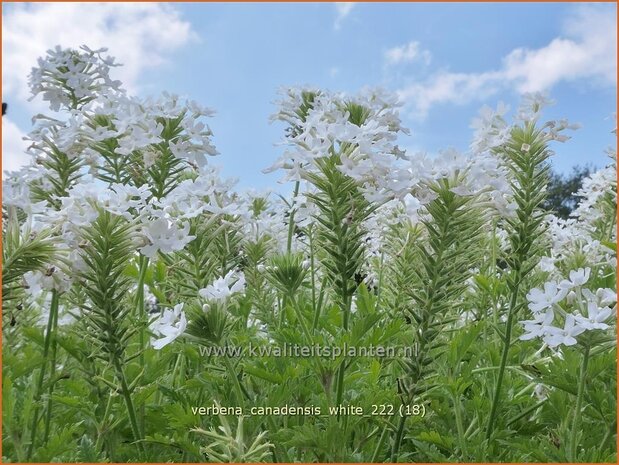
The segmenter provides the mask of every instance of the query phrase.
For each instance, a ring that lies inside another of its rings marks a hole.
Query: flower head
[[[165,309],[160,317],[151,322],[152,323],[148,326],[155,336],[163,336],[159,339],[151,338],[151,344],[154,349],[159,350],[172,342],[184,333],[187,326],[187,320],[183,310],[184,303],[180,303],[175,306],[174,309]]]
[[[232,295],[243,291],[245,286],[245,278],[243,273],[232,270],[224,276],[217,279],[211,284],[199,291],[199,295],[205,299],[211,301],[224,302]]]
[[[532,312],[537,313],[561,301],[568,293],[568,289],[564,289],[559,287],[556,282],[551,281],[544,284],[544,289],[534,288],[526,296],[529,303],[528,307]]]

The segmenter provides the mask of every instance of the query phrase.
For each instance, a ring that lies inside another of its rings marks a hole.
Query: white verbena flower
[[[544,313],[539,313],[535,315],[533,320],[528,320],[521,322],[523,324],[525,333],[520,338],[520,340],[530,340],[539,337],[544,337],[548,333],[554,319],[554,311],[550,308]]]
[[[164,309],[163,314],[148,326],[155,336],[163,336],[159,339],[151,338],[151,344],[154,349],[159,350],[172,342],[184,333],[187,326],[187,320],[183,310],[184,303],[175,305],[174,309]]]
[[[556,269],[555,264],[555,260],[553,257],[545,256],[540,259],[538,266],[541,271],[548,272],[552,272]]]
[[[245,286],[245,278],[243,273],[232,270],[224,276],[217,279],[211,284],[199,291],[199,295],[209,301],[218,301],[222,302],[227,300],[233,294],[243,291]]]
[[[140,249],[142,254],[148,257],[154,257],[158,251],[165,253],[169,253],[181,250],[196,237],[189,235],[189,223],[184,223],[181,229],[175,222],[164,217],[160,217],[147,222],[143,232],[149,243]]]
[[[560,288],[555,281],[551,281],[544,284],[544,289],[534,288],[526,296],[529,303],[528,307],[532,312],[537,313],[561,301],[568,293],[568,289]]]
[[[614,290],[607,288],[601,288],[596,291],[596,296],[599,301],[600,305],[609,306],[617,302],[617,294]]]
[[[610,318],[613,312],[610,307],[599,307],[597,303],[589,301],[587,305],[588,318],[579,315],[575,316],[578,325],[586,330],[592,330],[597,329],[604,330],[609,328],[609,324],[603,323]]]
[[[591,270],[588,266],[587,268],[579,268],[578,270],[574,270],[570,271],[569,276],[569,280],[562,280],[559,284],[560,289],[571,289],[575,287],[579,287],[585,285],[589,279]]]
[[[45,271],[32,271],[26,272],[23,276],[23,283],[26,293],[33,298],[37,298],[46,291],[56,290],[60,292],[65,292],[70,288],[72,281],[70,277],[61,270],[55,266],[49,265]]]
[[[562,344],[568,346],[576,345],[577,341],[576,336],[581,334],[586,330],[583,326],[578,325],[574,316],[570,314],[568,314],[565,319],[564,329],[554,328],[556,327],[549,328],[550,331],[546,335],[543,340],[552,348],[556,347]]]

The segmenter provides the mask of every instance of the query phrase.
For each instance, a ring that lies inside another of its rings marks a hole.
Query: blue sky
[[[495,106],[501,100],[516,110],[521,92],[535,90],[545,91],[557,102],[544,113],[550,119],[565,118],[583,125],[567,143],[555,145],[554,167],[564,172],[576,164],[605,165],[604,148],[615,144],[613,115],[616,111],[616,4],[539,3],[495,4],[378,3],[214,4],[187,3],[170,5],[154,4],[138,7],[80,10],[79,6],[45,10],[46,5],[5,5],[3,9],[3,87],[14,92],[4,97],[11,105],[9,122],[24,132],[28,130],[29,117],[37,103],[27,104],[19,76],[7,75],[7,66],[24,71],[36,47],[24,44],[20,57],[15,47],[28,39],[44,49],[54,46],[58,37],[66,47],[84,43],[94,47],[107,45],[120,62],[128,63],[121,75],[135,94],[152,95],[165,90],[190,97],[218,111],[210,123],[220,155],[213,162],[223,166],[223,174],[240,178],[240,187],[273,188],[279,174],[261,174],[283,150],[275,145],[282,137],[282,125],[269,123],[279,86],[309,85],[354,93],[364,86],[381,86],[399,94],[403,102],[402,117],[412,136],[400,139],[401,146],[432,153],[451,146],[466,152],[472,136],[470,124],[482,105]],[[68,25],[69,32],[50,25],[53,15],[73,17],[73,23],[81,23],[79,15],[89,15],[89,23]],[[28,20],[42,30],[28,36],[18,31],[17,26]],[[2,145],[5,170],[7,149]]]

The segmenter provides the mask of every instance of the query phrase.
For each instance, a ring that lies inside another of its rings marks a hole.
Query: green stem
[[[319,322],[323,301],[324,299],[325,289],[328,277],[324,276],[322,281],[320,290],[318,300],[315,311],[312,330],[314,331],[317,329]]]
[[[583,361],[581,366],[577,396],[572,425],[570,441],[570,446],[568,450],[568,460],[571,462],[575,462],[577,458],[579,424],[580,422],[583,398],[584,389],[586,381],[588,363],[589,359],[589,353],[590,349],[588,345],[585,347]]]
[[[139,442],[142,438],[142,434],[139,427],[136,414],[129,387],[120,361],[115,357],[113,363],[116,370],[116,375],[120,382],[121,386],[121,393],[124,399],[127,409],[132,430],[134,438],[137,443],[140,453],[144,452],[143,446],[141,442]]]
[[[176,354],[176,358],[173,369],[172,374],[171,381],[172,379],[172,385],[173,387],[176,383],[178,373],[180,370],[180,364],[182,360],[182,358],[181,353],[177,353],[179,354]],[[180,390],[181,383],[180,377],[178,383],[178,387]]]
[[[240,407],[244,407],[244,398],[242,389],[236,373],[228,357],[224,356],[223,359],[230,378],[232,380],[238,403]]]
[[[44,341],[43,356],[43,363],[39,373],[35,393],[33,397],[33,402],[35,406],[32,418],[30,443],[27,452],[26,461],[29,461],[32,455],[34,448],[39,420],[40,400],[42,393],[46,369],[49,359],[49,353],[51,342],[54,322],[57,318],[59,300],[59,296],[57,290],[52,290],[52,297]]]
[[[268,424],[271,429],[271,431],[275,431],[279,430],[273,419],[273,416],[269,415],[267,416],[266,416]],[[277,452],[277,447],[278,446],[274,445],[271,450],[273,459],[273,463],[279,463]],[[288,462],[289,460],[287,459],[282,461],[284,462]],[[284,455],[286,455],[286,451],[284,449]]]
[[[336,380],[336,406],[339,406],[341,404],[343,397],[344,375],[345,375],[345,360],[343,360],[340,365],[338,371],[338,376]],[[338,411],[338,418],[339,416],[339,409]]]
[[[310,253],[310,266],[311,286],[312,304],[312,308],[314,316],[314,320],[312,329],[315,330],[317,309],[316,295],[315,274],[314,248],[313,239],[313,232],[311,227],[309,227],[307,232],[308,234]]]
[[[419,364],[419,362],[425,358],[428,353],[426,335],[430,326],[433,322],[436,311],[435,309],[438,284],[444,269],[443,265],[444,253],[449,246],[449,240],[448,235],[452,227],[452,220],[443,221],[438,230],[437,242],[438,246],[434,248],[435,258],[433,264],[433,269],[430,282],[425,293],[426,297],[422,305],[423,311],[422,319],[419,323],[417,331],[418,338],[415,363]],[[402,416],[393,444],[391,458],[391,462],[397,461],[400,445],[403,439],[406,416]],[[422,381],[421,369],[413,377],[412,381],[416,385]],[[453,196],[451,196],[442,199],[448,209],[452,207]]]
[[[494,393],[492,405],[486,431],[486,438],[488,441],[491,439],[494,427],[500,401],[501,390],[511,342],[511,334],[520,284],[520,278],[518,272],[515,281],[515,286],[512,293],[507,322],[506,323],[505,337],[503,343],[503,347],[497,382]]]
[[[373,454],[370,463],[376,463],[377,461],[378,456],[381,450],[388,435],[387,436],[388,425],[384,426],[384,427]]]
[[[139,271],[137,289],[136,296],[136,300],[135,311],[138,318],[141,318],[145,313],[144,309],[145,281],[146,273],[148,269],[149,262],[149,258],[142,255],[140,255],[138,259],[138,265]]]
[[[464,434],[465,440],[468,436],[469,438],[473,432],[473,429],[476,425],[478,421],[478,417],[474,417]],[[480,428],[477,428],[474,433],[477,434],[478,431],[480,431]]]
[[[398,427],[392,448],[390,462],[394,464],[397,460],[401,443],[403,438],[406,419],[407,418],[404,414],[400,419]]]
[[[336,406],[339,406],[342,402],[343,398],[344,384],[344,380],[346,365],[346,353],[344,356],[338,370],[338,377],[336,381]],[[344,331],[348,331],[348,314],[350,313],[351,299],[350,297],[344,297],[344,314],[343,327]],[[339,413],[338,416],[339,419]]]
[[[500,367],[498,366],[493,366],[489,367],[484,367],[478,368],[471,370],[471,373],[473,374],[482,373],[480,372],[495,371],[500,369]],[[518,371],[522,371],[522,367],[514,365],[509,365],[511,366],[506,366],[505,369],[508,369]]]
[[[145,328],[143,323],[147,320],[145,306],[144,307],[145,281],[146,273],[148,269],[149,262],[149,258],[140,254],[138,259],[139,273],[136,298],[136,305],[135,310],[137,318],[140,323],[139,339],[140,345],[140,365],[142,369],[145,369],[145,359],[144,355],[145,345]],[[140,407],[140,413],[139,418],[141,431],[145,431],[145,405],[143,401]]]
[[[351,304],[352,300],[351,301],[351,296],[348,295],[346,288],[342,288],[343,310],[343,330],[348,331],[349,324],[349,320]],[[344,285],[345,287],[348,280],[345,274],[344,276],[343,274],[342,279],[345,284]]]
[[[463,426],[460,397],[454,393],[453,397],[454,409],[455,418],[458,436],[461,452],[461,456],[459,459],[460,462],[465,462],[468,455],[466,444],[465,434]]]
[[[287,243],[287,252],[290,253],[292,245],[292,239],[294,231],[294,218],[295,214],[294,203],[298,195],[299,190],[300,186],[300,181],[296,181],[295,184],[292,201],[293,207],[290,212],[289,221],[289,225]]]
[[[508,427],[515,423],[529,414],[537,409],[541,406],[546,402],[546,399],[540,401],[532,406],[526,409],[521,413],[514,418],[510,420],[506,423],[506,427]],[[519,396],[515,396],[516,398]]]
[[[604,450],[608,447],[608,442],[612,436],[616,434],[617,428],[617,423],[616,421],[614,422],[610,422],[612,423],[608,426],[605,434],[600,445],[599,449],[603,451]]]
[[[380,307],[383,287],[384,265],[384,257],[385,253],[381,252],[379,277],[378,278],[378,288],[375,306],[377,312]]]
[[[304,317],[298,304],[293,294],[289,294],[289,298],[292,304],[293,310],[294,310],[300,325],[303,333],[307,339],[307,343],[311,343],[311,335],[307,327]]]
[[[111,392],[110,393],[103,417],[103,418],[100,424],[101,426],[97,432],[97,439],[95,445],[95,450],[103,452],[102,445],[101,443],[104,439],[106,435],[105,435],[107,428],[106,424],[110,413],[113,401],[113,396]]]
[[[49,379],[50,381],[48,391],[48,395],[46,409],[45,427],[44,428],[43,444],[47,444],[50,430],[52,413],[52,397],[55,384],[54,378],[56,370],[56,354],[57,342],[55,337],[52,337],[51,343],[50,372]],[[52,329],[52,334],[55,335],[57,331],[58,319],[58,311],[56,308]]]

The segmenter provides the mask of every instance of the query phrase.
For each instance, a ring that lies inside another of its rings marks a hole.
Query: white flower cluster
[[[479,116],[472,121],[471,128],[475,130],[471,147],[472,151],[479,154],[484,153],[507,142],[511,132],[512,126],[508,124],[505,118],[506,113],[509,111],[509,107],[500,101],[496,110],[486,105],[482,107],[479,112]]]
[[[288,219],[286,215],[291,210],[281,197],[275,197],[269,200],[269,193],[259,194],[253,194],[247,193],[243,200],[243,212],[240,217],[242,222],[244,240],[256,242],[263,238],[268,238],[275,249],[283,253],[286,249],[287,243],[288,227],[287,223]],[[300,194],[292,203],[295,210],[295,223],[301,227],[310,222],[312,204],[306,201],[304,195]],[[298,244],[294,240],[291,244],[294,250]],[[256,202],[263,206],[256,208]]]
[[[310,89],[290,89],[280,104],[280,111],[273,117],[290,125],[285,143],[290,147],[267,172],[282,168],[286,173],[283,180],[302,180],[317,169],[317,160],[327,157],[336,157],[339,170],[358,181],[367,201],[382,204],[396,198],[403,204],[410,218],[417,218],[421,207],[436,197],[430,186],[442,179],[448,179],[453,191],[460,195],[479,196],[480,202],[486,202],[504,216],[511,216],[515,209],[506,170],[499,159],[489,151],[468,156],[449,148],[432,157],[420,152],[409,156],[395,144],[399,132],[408,133],[401,125],[395,98],[376,91],[364,91],[358,96],[349,96]],[[492,127],[483,131],[493,134],[494,142],[485,145],[496,145],[510,134],[511,128],[499,117],[484,115]],[[477,123],[481,128],[485,123]]]
[[[63,49],[58,45],[55,49],[47,51],[47,57],[38,59],[38,67],[32,69],[29,79],[29,83],[33,97],[42,92],[44,101],[49,101],[50,107],[53,111],[58,111],[62,108],[67,109],[76,109],[80,106],[94,99],[100,94],[107,94],[119,92],[121,83],[110,79],[109,75],[110,67],[115,66],[114,59],[110,57],[103,58],[102,54],[108,49],[92,50],[85,46],[80,47],[83,52],[71,49]]]
[[[616,241],[616,229],[613,222],[607,225],[603,224],[605,220],[609,215],[609,210],[613,210],[617,199],[616,164],[614,156],[610,165],[593,173],[583,180],[582,187],[576,194],[579,199],[578,207],[572,212],[572,217],[566,220],[557,217],[553,215],[548,215],[546,221],[552,245],[550,256],[544,258],[540,265],[542,271],[553,272],[561,261],[575,255],[583,255],[586,259],[586,263],[599,266],[606,266],[616,270],[616,251],[606,243],[601,235],[607,230],[611,238]]]
[[[397,109],[398,104],[394,97],[379,90],[366,90],[355,96],[349,96],[310,89],[289,89],[280,104],[280,111],[272,117],[287,122],[290,126],[285,143],[291,147],[267,172],[283,168],[286,172],[284,180],[304,180],[308,172],[315,172],[317,159],[337,155],[340,170],[362,184],[369,196],[389,196],[392,181],[397,180],[398,170],[395,161],[403,159],[404,153],[394,143],[399,132],[409,133],[401,124]]]
[[[189,100],[185,101],[172,94],[165,93],[158,99],[129,97],[125,96],[102,96],[89,109],[90,120],[105,121],[106,125],[96,125],[84,128],[88,137],[95,142],[101,142],[113,137],[117,139],[117,146],[113,152],[122,155],[129,155],[139,150],[143,158],[145,167],[150,168],[161,155],[161,148],[169,150],[176,158],[186,160],[190,165],[201,167],[206,165],[206,155],[216,155],[217,151],[210,139],[212,133],[210,129],[200,118],[213,116],[214,111]],[[164,146],[159,145],[165,142]]]
[[[409,175],[408,180],[415,180],[408,188],[412,195],[423,205],[435,199],[435,194],[430,187],[440,180],[448,180],[451,187],[451,191],[461,196],[476,196],[479,201],[494,209],[501,215],[507,217],[511,217],[516,207],[511,197],[512,193],[506,169],[497,157],[491,153],[464,155],[453,148],[439,152],[437,156],[431,158],[424,154],[418,154],[408,158],[410,162]]]
[[[203,213],[209,213],[221,215],[246,215],[246,210],[240,203],[233,190],[236,179],[223,179],[219,176],[220,168],[205,166],[197,170],[197,177],[182,181],[166,196],[154,201],[155,205],[171,217],[179,219],[187,219],[194,218]]]
[[[594,172],[583,180],[582,187],[576,194],[581,200],[578,206],[572,215],[582,221],[591,224],[604,216],[600,204],[606,195],[610,204],[617,204],[617,178],[616,163],[613,158],[613,163],[606,167]]]
[[[533,320],[521,321],[525,331],[520,340],[529,340],[535,338],[541,338],[545,344],[552,348],[562,345],[571,346],[578,342],[576,338],[585,331],[600,330],[606,330],[610,326],[606,323],[616,312],[611,306],[616,305],[616,294],[612,289],[600,288],[595,293],[584,287],[589,280],[591,273],[591,268],[580,268],[569,273],[569,279],[546,282],[542,288],[534,288],[527,294],[528,306],[533,315]],[[563,321],[563,327],[553,325],[559,316]]]
[[[471,127],[475,130],[471,148],[472,152],[480,154],[491,151],[507,142],[514,126],[507,123],[505,116],[509,110],[508,106],[500,102],[495,110],[487,106],[482,107],[478,117],[473,120]],[[536,122],[540,116],[543,109],[547,106],[554,104],[553,100],[549,99],[544,93],[535,92],[533,93],[525,93],[522,97],[521,102],[516,114],[516,118],[526,123]],[[560,142],[566,142],[570,137],[563,134],[566,129],[573,130],[580,128],[578,124],[570,124],[565,118],[558,121],[549,121],[541,127],[544,137],[547,141],[554,140]]]
[[[57,48],[39,60],[39,66],[31,72],[32,95],[42,92],[54,110],[64,108],[70,111],[65,121],[38,114],[33,121],[37,124],[29,136],[34,164],[11,175],[3,187],[8,203],[19,207],[31,218],[35,218],[39,228],[59,226],[66,248],[77,249],[79,230],[96,219],[99,207],[139,224],[142,238],[135,243],[143,254],[152,257],[159,251],[166,253],[180,250],[192,240],[186,220],[205,212],[216,214],[241,214],[232,200],[232,182],[221,182],[217,171],[207,166],[206,156],[218,154],[211,141],[211,131],[201,118],[212,115],[214,111],[165,92],[158,100],[127,97],[120,87],[120,82],[109,79],[110,66],[114,66],[113,59],[100,55],[106,50],[91,50],[83,46],[81,51]],[[158,175],[157,162],[169,163],[170,157],[178,160],[173,173],[187,172],[189,178],[174,185],[162,180],[157,190],[149,177]],[[55,192],[61,189],[58,179],[63,156],[77,167],[66,177],[65,194],[58,196]],[[31,202],[31,187],[34,183],[39,191],[51,193],[50,198],[58,203],[56,208],[50,208],[47,201]],[[142,158],[142,166],[133,180],[119,170],[136,157]]]

